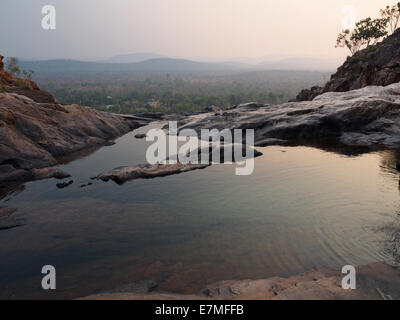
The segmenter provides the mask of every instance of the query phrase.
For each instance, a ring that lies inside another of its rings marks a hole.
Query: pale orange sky
[[[397,1],[373,0],[282,0],[276,1],[260,0],[81,0],[0,0],[0,53],[29,58],[55,58],[100,59],[115,55],[139,52],[153,52],[175,57],[198,59],[232,59],[236,57],[270,57],[308,56],[324,58],[339,58],[347,55],[346,49],[334,49],[336,37],[341,28],[342,8],[348,5],[355,5],[358,20],[370,15],[376,17],[381,8]],[[52,3],[57,9],[57,29],[53,31],[45,31],[41,29],[41,6]]]

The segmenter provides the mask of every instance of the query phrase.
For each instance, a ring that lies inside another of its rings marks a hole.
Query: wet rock
[[[93,183],[86,183],[88,184],[83,184],[79,187],[81,188],[85,188],[89,186],[93,185]]]
[[[58,183],[56,184],[57,188],[62,189],[63,189],[73,184],[73,182],[75,181],[71,180],[70,181]]]
[[[267,138],[265,139],[260,140],[254,145],[257,147],[263,147],[280,145],[281,146],[287,144],[287,140],[278,139],[274,138]]]
[[[207,147],[199,148],[193,152],[193,161],[185,161],[188,162],[193,162],[191,163],[199,162],[203,159],[207,160],[211,163],[231,163],[238,162],[262,156],[263,154],[257,150],[251,147],[244,144],[232,144],[230,143],[226,144],[222,144],[214,143]],[[171,159],[177,160],[183,162],[182,159],[183,154],[181,155],[177,155]],[[188,152],[185,156],[188,158],[191,156]]]
[[[59,179],[59,180],[71,177],[71,175],[65,172],[60,169],[53,167],[49,167],[47,168],[37,169],[33,169],[32,172],[33,176],[33,180],[40,180],[52,178]]]
[[[19,227],[24,225],[25,223],[25,219],[21,218],[17,218],[12,215],[18,210],[13,208],[0,207],[0,230],[4,230]]]
[[[46,179],[53,178],[58,179],[62,179],[70,177],[70,175],[60,169],[52,167],[37,169],[28,170],[26,169],[17,169],[13,166],[9,165],[0,166],[0,182],[33,181]]]
[[[162,164],[148,165],[150,164],[128,167],[120,167],[108,172],[100,174],[95,179],[101,180],[107,182],[111,180],[118,184],[122,184],[128,181],[138,179],[149,179],[159,177],[163,177],[182,173],[194,170],[204,169],[210,165],[206,164],[185,164],[178,163],[174,164]]]
[[[104,146],[112,146],[116,144],[115,141],[110,140],[106,142],[105,141]]]
[[[135,137],[137,139],[145,139],[147,135],[145,134],[136,134]]]

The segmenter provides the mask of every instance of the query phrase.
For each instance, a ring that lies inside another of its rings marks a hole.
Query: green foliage
[[[22,71],[24,76],[24,77],[26,80],[30,80],[31,81],[34,74],[35,73],[34,70],[24,70]]]
[[[387,18],[383,18],[377,19],[366,18],[356,23],[356,27],[352,35],[352,39],[356,42],[363,46],[369,47],[370,45],[374,45],[383,37],[387,36],[388,32],[386,29],[387,28],[388,20]]]
[[[357,22],[354,30],[343,30],[338,36],[335,47],[345,47],[349,49],[352,55],[353,55],[361,49],[366,48],[370,48],[371,45],[376,45],[381,40],[385,38],[388,34],[392,34],[398,27],[400,20],[400,2],[393,6],[388,6],[384,9],[380,10],[381,18],[373,19],[369,17]]]
[[[376,45],[378,42],[380,40],[388,34],[387,27],[389,20],[386,18],[382,18],[376,19],[366,18],[356,23],[356,28],[351,31],[347,29],[339,34],[336,43],[336,47],[347,47],[353,56],[357,52],[362,48],[368,48],[372,45]]]
[[[349,49],[352,55],[353,55],[358,51],[360,50],[361,44],[359,41],[355,41],[355,39],[353,39],[353,32],[348,29],[346,29],[339,34],[337,39],[336,42],[336,48],[340,47],[343,48],[345,47]]]
[[[7,71],[15,76],[19,76],[21,72],[20,68],[19,67],[19,62],[18,58],[12,57],[7,57],[5,63],[5,67]]]
[[[390,34],[393,34],[396,29],[398,28],[400,20],[400,2],[395,5],[391,6],[386,6],[385,9],[380,10],[381,15],[383,19],[387,19],[388,21],[388,25]]]
[[[32,70],[21,70],[19,66],[19,59],[15,57],[7,57],[5,63],[6,70],[10,73],[17,77],[20,77],[21,73],[21,71],[23,75],[25,80],[32,80],[32,78],[35,72]]]

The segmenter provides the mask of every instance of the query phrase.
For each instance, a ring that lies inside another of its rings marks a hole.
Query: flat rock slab
[[[166,164],[144,165],[117,168],[109,172],[103,173],[98,175],[95,179],[100,180],[107,182],[111,180],[118,184],[122,184],[128,181],[139,179],[149,179],[159,177],[163,177],[182,173],[195,170],[208,168],[209,164],[187,164],[177,163],[175,164]]]
[[[82,298],[88,300],[396,300],[400,299],[400,270],[381,262],[364,266],[356,267],[357,275],[357,290],[345,290],[340,286],[343,276],[340,271],[335,271],[324,269],[317,269],[298,276],[287,278],[276,277],[258,280],[224,281],[207,286],[198,293],[187,295],[152,291],[143,292],[143,286],[130,285],[118,292],[118,288],[106,293],[102,293]],[[127,292],[125,288],[129,288],[133,291]]]

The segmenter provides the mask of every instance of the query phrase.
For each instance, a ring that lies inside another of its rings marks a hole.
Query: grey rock
[[[145,139],[147,135],[145,134],[136,134],[135,137],[137,139]]]
[[[255,129],[255,145],[260,146],[266,143],[271,142],[279,144],[284,142],[325,141],[334,141],[349,146],[355,146],[373,148],[381,147],[390,148],[400,148],[400,82],[386,87],[373,86],[342,93],[326,93],[317,97],[311,102],[293,102],[250,110],[246,107],[238,107],[232,110],[225,111],[229,116],[216,116],[208,114],[200,118],[192,116],[186,124],[179,126],[179,130],[188,129],[193,129],[200,135],[202,129],[217,129],[221,131],[225,129]]]
[[[73,182],[75,181],[71,180],[70,181],[58,183],[56,184],[57,188],[62,189],[63,189],[73,184]]]
[[[169,164],[141,165],[129,167],[122,167],[116,168],[112,171],[100,174],[95,179],[101,180],[107,182],[111,180],[118,184],[122,184],[126,182],[131,180],[142,179],[149,179],[159,177],[163,177],[182,173],[194,170],[204,169],[210,165],[206,164],[207,165],[199,164],[185,164],[178,163],[174,164]]]

